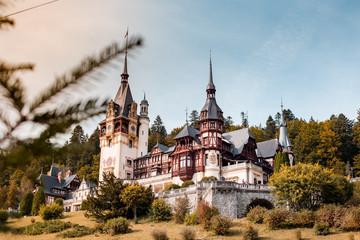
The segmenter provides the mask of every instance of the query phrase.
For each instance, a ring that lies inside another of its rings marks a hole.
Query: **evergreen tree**
[[[276,127],[275,122],[272,117],[270,114],[266,122],[265,133],[265,134],[267,138],[267,140],[273,139],[276,138]]]
[[[41,206],[46,204],[46,198],[43,187],[39,187],[36,193],[35,194],[33,201],[32,208],[32,215],[38,215],[38,214],[40,207]]]
[[[329,118],[333,122],[332,129],[339,138],[341,144],[338,148],[340,157],[342,162],[345,163],[348,161],[352,161],[358,150],[356,145],[353,140],[353,128],[354,122],[350,120],[343,114],[339,114],[337,117],[333,115]]]
[[[224,132],[229,132],[231,127],[231,125],[235,124],[234,123],[231,116],[228,116],[228,117],[224,119]]]
[[[288,152],[284,151],[285,152],[280,152],[276,154],[274,161],[275,161],[274,166],[274,172],[279,172],[282,166],[290,166],[290,163],[289,156]]]
[[[249,126],[248,121],[247,114],[246,114],[243,112],[241,112],[241,116],[242,122],[241,128],[248,128]]]
[[[149,139],[148,144],[148,149],[150,150],[158,143],[166,145],[166,139],[167,133],[164,125],[159,115],[157,115],[150,129]]]
[[[237,125],[234,125],[234,123],[231,116],[228,116],[228,117],[224,119],[224,132],[230,132],[241,129],[241,126]]]
[[[20,204],[20,214],[23,216],[27,216],[31,215],[33,200],[33,196],[34,198],[32,191],[27,191],[23,197]]]
[[[195,110],[193,110],[190,114],[189,118],[190,122],[190,126],[198,130],[200,130],[200,128],[199,124],[200,120],[199,113]]]
[[[89,196],[82,204],[82,209],[86,210],[85,217],[92,217],[100,221],[105,221],[109,219],[120,217],[127,217],[127,211],[125,203],[121,199],[121,195],[125,187],[126,187],[130,184],[124,184],[123,180],[116,178],[112,173],[108,174],[104,173],[103,180],[96,190],[94,196]]]
[[[10,182],[9,191],[7,195],[7,199],[5,204],[7,208],[8,207],[9,207],[13,209],[17,209],[19,204],[18,193],[18,186],[16,181],[14,180],[13,180]]]

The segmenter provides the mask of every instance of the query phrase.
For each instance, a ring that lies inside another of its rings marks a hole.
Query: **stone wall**
[[[173,206],[175,203],[176,198],[187,196],[189,199],[193,210],[197,207],[197,203],[202,199],[218,208],[221,215],[225,215],[233,219],[243,217],[247,206],[253,201],[257,199],[264,199],[274,204],[274,196],[270,193],[271,187],[264,185],[242,184],[225,181],[206,181],[208,182],[198,183],[187,188],[171,190],[165,192],[155,193],[157,198],[163,197],[167,202]]]

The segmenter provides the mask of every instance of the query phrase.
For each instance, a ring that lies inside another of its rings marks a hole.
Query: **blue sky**
[[[52,4],[14,16],[17,25],[13,28],[0,32],[1,59],[13,62],[31,61],[37,65],[34,72],[22,75],[24,82],[30,93],[29,99],[46,87],[58,75],[68,70],[85,56],[94,53],[112,41],[122,41],[128,25],[130,35],[141,34],[145,40],[144,47],[130,54],[128,62],[129,81],[135,101],[139,103],[145,91],[150,105],[149,109],[151,122],[159,114],[168,131],[185,123],[185,109],[200,111],[205,101],[205,89],[209,76],[209,49],[212,53],[214,82],[217,90],[217,101],[226,116],[231,115],[236,123],[240,124],[240,111],[248,112],[250,125],[265,125],[267,117],[279,111],[281,96],[286,108],[290,108],[296,116],[308,120],[311,116],[320,121],[327,119],[333,114],[344,113],[349,119],[355,119],[359,108],[360,70],[360,1],[313,1],[249,1],[224,1],[192,0],[174,1],[156,0],[152,1],[76,0],[61,0]],[[99,96],[113,98],[119,86],[123,63],[122,58],[102,70],[101,81],[94,87],[83,92],[80,96]],[[1,14],[9,13],[47,1],[24,0],[8,7]],[[83,123],[86,131],[90,133],[104,116]]]

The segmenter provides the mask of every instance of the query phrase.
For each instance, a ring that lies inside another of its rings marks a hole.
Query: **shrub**
[[[229,231],[233,224],[231,219],[225,216],[218,215],[211,218],[211,227],[215,234],[220,235],[224,235],[228,234]]]
[[[199,223],[198,214],[197,216],[197,211],[195,211],[191,214],[186,214],[184,221],[185,225],[197,225]]]
[[[8,220],[9,216],[8,212],[5,210],[0,210],[0,224],[3,223],[4,223]]]
[[[26,192],[21,201],[20,206],[20,214],[23,216],[27,216],[31,215],[32,206],[33,202],[33,194],[31,190],[30,190]]]
[[[307,227],[312,228],[314,225],[315,221],[315,217],[314,212],[313,212],[309,210],[302,210],[304,211],[294,213],[293,215],[292,222],[296,227]]]
[[[154,239],[155,240],[169,240],[168,236],[167,238],[167,233],[165,229],[158,229],[160,228],[152,230],[151,235]]]
[[[281,208],[279,209],[274,209],[267,211],[266,216],[265,214],[264,222],[269,228],[273,230],[287,227],[289,224],[289,219],[290,211],[286,210],[286,209]]]
[[[352,207],[347,210],[340,228],[345,231],[356,231],[360,230],[360,208],[358,207]]]
[[[298,230],[300,229],[296,230],[294,234],[295,236],[295,240],[301,240],[302,239],[302,235],[300,230]]]
[[[36,222],[35,218],[31,218],[31,223],[35,223]]]
[[[53,204],[49,205],[46,206],[44,205],[40,208],[39,215],[41,216],[43,220],[49,220],[61,218],[63,215],[63,207],[62,207],[57,204]]]
[[[42,187],[39,187],[37,191],[34,196],[32,207],[32,215],[38,215],[39,210],[41,205],[44,205],[46,202],[45,195],[44,191]]]
[[[191,185],[194,185],[195,184],[194,181],[190,180],[186,180],[188,181],[183,182],[181,186],[181,188],[185,188]]]
[[[180,233],[181,237],[181,239],[186,240],[195,240],[196,238],[196,234],[195,230],[192,229],[188,227],[184,227]]]
[[[183,197],[181,197],[176,199],[175,202],[174,210],[175,214],[174,213],[175,222],[179,224],[183,224],[186,214],[189,213],[189,212],[191,208],[189,200],[187,196]]]
[[[60,232],[71,227],[71,223],[69,222],[64,222],[57,220],[56,221],[52,221],[38,222],[32,224],[26,227],[25,228],[23,232],[24,234],[29,235],[37,235],[45,233],[51,233]]]
[[[93,234],[94,232],[94,230],[87,227],[86,226],[76,225],[74,228],[74,229],[61,233],[57,234],[57,237],[68,238],[73,238],[80,237]]]
[[[208,203],[203,200],[201,200],[198,205],[197,212],[198,217],[199,221],[203,226],[205,230],[210,230],[211,225],[211,221],[212,217],[218,215],[219,213],[218,209],[215,207],[214,206],[210,207]]]
[[[59,205],[60,206],[64,207],[63,206],[63,199],[61,198],[57,198],[54,203]]]
[[[325,223],[316,223],[314,226],[315,235],[328,235],[330,232],[330,228],[329,224]]]
[[[247,215],[248,220],[255,223],[263,223],[265,214],[266,214],[267,210],[266,208],[259,206],[255,206],[257,207],[252,208]]]
[[[165,186],[163,190],[163,192],[174,189],[178,189],[181,187],[179,185],[175,184],[169,184]]]
[[[354,234],[350,233],[348,236],[348,240],[355,240]]]
[[[345,215],[346,209],[340,206],[332,205],[328,204],[330,205],[323,205],[320,209],[315,212],[315,220],[320,223],[327,223],[330,227],[334,226],[335,227],[340,227],[343,221],[343,219]]]
[[[171,206],[165,202],[166,201],[162,198],[160,198],[154,200],[151,207],[150,214],[153,220],[154,221],[158,222],[170,219],[172,215],[171,210]]]
[[[258,230],[252,225],[247,225],[243,233],[243,240],[257,240],[258,238]]]
[[[111,234],[109,235],[119,234],[123,234],[127,233],[131,231],[130,225],[130,221],[122,217],[117,218],[111,219],[107,221],[104,227],[104,230],[105,232]]]
[[[218,181],[216,180],[218,179],[214,176],[210,176],[208,177],[204,177],[199,181],[202,182],[212,180]]]

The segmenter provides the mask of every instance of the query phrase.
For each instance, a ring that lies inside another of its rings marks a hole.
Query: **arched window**
[[[187,167],[190,167],[191,165],[191,158],[189,154],[187,157]]]
[[[110,139],[109,142],[109,147],[112,147],[112,139]]]
[[[132,140],[129,140],[129,148],[132,148],[133,142],[132,144]]]

